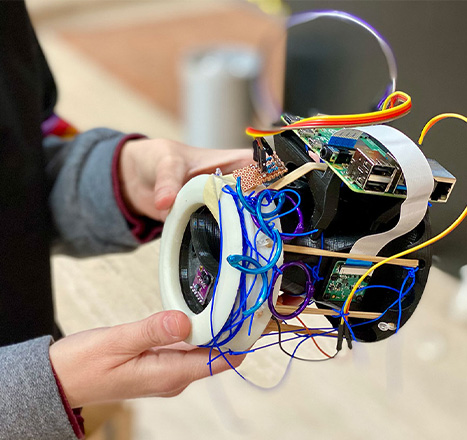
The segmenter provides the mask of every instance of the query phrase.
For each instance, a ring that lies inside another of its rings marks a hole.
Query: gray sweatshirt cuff
[[[0,348],[0,388],[1,392],[0,405],[0,439],[17,440],[41,439],[54,440],[77,440],[63,405],[49,359],[49,347],[52,341],[51,337],[46,336],[34,340]]]
[[[45,145],[45,151],[59,150],[51,164],[60,162],[54,184],[49,199],[59,243],[55,250],[61,251],[77,256],[85,256],[132,250],[139,244],[130,230],[127,222],[118,206],[113,192],[112,173],[112,162],[115,150],[121,141],[125,138],[124,134],[110,129],[98,128],[79,135],[72,141],[57,148],[59,140],[48,140]]]

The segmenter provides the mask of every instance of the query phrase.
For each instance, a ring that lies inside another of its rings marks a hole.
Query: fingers
[[[145,215],[158,220],[165,220],[169,210],[172,206],[179,191],[188,180],[199,174],[215,172],[216,168],[220,168],[225,175],[252,162],[252,150],[245,149],[216,150],[192,147],[164,139],[154,139],[152,140],[136,140],[127,142],[121,153],[119,164],[119,174],[121,181],[121,190],[125,203],[130,211],[138,215]]]
[[[215,349],[211,354],[211,359],[213,359],[209,367],[209,349],[204,349],[200,348],[186,354],[183,363],[185,367],[183,373],[178,381],[178,384],[183,384],[185,389],[190,384],[195,381],[202,379],[211,375],[215,375],[233,368],[238,368],[246,355],[220,355]]]
[[[160,211],[167,211],[173,204],[177,194],[185,182],[187,172],[184,158],[180,156],[167,156],[159,162],[156,168],[156,172],[154,190],[154,200],[155,208]]]
[[[217,374],[230,369],[231,366],[238,367],[245,357],[244,355],[239,356],[225,355],[228,360],[228,363],[222,356],[217,357],[219,353],[213,350],[212,357],[211,370],[209,366],[210,356],[210,350],[206,348],[197,348],[189,352],[175,351],[168,349],[156,350],[139,359],[137,371],[140,379],[139,383],[145,386],[138,391],[139,395],[167,397],[178,394],[193,382],[209,376]]]
[[[252,162],[252,152],[248,150],[217,150],[188,147],[181,151],[174,146],[173,154],[165,156],[158,164],[156,170],[156,177],[154,191],[154,200],[155,208],[159,211],[158,220],[165,220],[169,210],[172,206],[179,191],[188,180],[196,175],[215,172],[217,168],[220,168],[224,174],[230,173],[234,170],[245,166]]]
[[[189,174],[193,176],[198,174],[213,173],[219,167],[225,175],[237,169],[244,167],[253,162],[252,150],[248,149],[231,149],[227,150],[205,149],[195,149],[198,150],[196,154],[197,158],[193,161],[192,166]]]
[[[184,365],[190,367],[185,369],[185,379],[187,384],[211,375],[211,373],[214,375],[233,368],[237,368],[241,363],[245,357],[245,355],[230,355],[226,354],[222,355],[215,350],[210,354],[210,350],[206,348],[200,348],[185,354]]]
[[[180,311],[166,311],[151,316],[141,321],[114,327],[97,329],[76,334],[59,341],[50,348],[50,357],[70,403],[74,407],[105,401],[146,396],[173,396],[179,394],[192,382],[208,376],[211,372],[209,366],[210,350],[206,348],[187,347],[179,342],[188,337],[191,327],[188,317]],[[212,373],[217,374],[241,363],[243,356],[227,356],[228,364],[221,356],[211,362]],[[214,359],[218,355],[214,350],[211,355]],[[179,345],[178,350],[173,345]]]
[[[132,357],[144,352],[153,347],[159,347],[180,342],[187,338],[191,329],[191,324],[187,316],[183,313],[179,311],[165,311],[153,315],[141,321],[136,322],[115,327],[108,330],[107,339],[110,341],[108,347],[112,350],[114,355],[122,355],[126,357]]]
[[[229,150],[215,150],[191,147],[176,142],[163,139],[155,139],[153,140],[145,140],[129,141],[124,148],[120,157],[119,167],[122,195],[129,210],[139,215],[145,215],[160,221],[164,221],[175,200],[177,193],[187,181],[198,174],[214,172],[219,166],[225,175],[252,162],[252,151],[247,149]]]

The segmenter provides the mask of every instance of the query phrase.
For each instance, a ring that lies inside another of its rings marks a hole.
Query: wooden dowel
[[[293,171],[289,173],[285,176],[272,184],[268,186],[268,189],[279,190],[306,174],[313,170],[318,170],[323,171],[327,169],[327,165],[323,163],[308,162]]]
[[[326,334],[332,336],[337,336],[336,332],[331,333],[327,331],[314,329],[306,330],[303,326],[299,326],[280,323],[281,331],[292,331],[296,333],[306,333],[310,332],[314,335]],[[271,321],[267,326],[263,333],[277,332],[278,331],[276,322]]]
[[[353,254],[342,252],[336,252],[322,249],[318,248],[312,248],[304,246],[296,246],[287,244],[283,244],[283,248],[285,252],[290,252],[309,255],[329,257],[359,260],[374,262],[384,261],[385,257],[362,255]],[[395,259],[388,262],[387,264],[409,267],[413,268],[418,267],[418,260],[414,259]]]
[[[333,310],[327,309],[323,309],[311,307],[306,307],[302,312],[302,314],[322,315],[329,316],[339,316],[339,314]],[[349,318],[375,319],[381,317],[381,313],[374,312],[354,311],[349,311]],[[280,305],[276,305],[276,311],[284,315],[292,313],[296,310],[296,306]]]

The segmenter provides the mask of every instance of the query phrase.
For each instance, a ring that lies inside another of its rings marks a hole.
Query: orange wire
[[[347,127],[376,124],[390,121],[398,118],[408,113],[411,108],[411,97],[403,92],[395,92],[386,99],[381,110],[369,113],[345,115],[320,115],[303,119],[288,125],[264,130],[258,130],[251,127],[246,128],[246,132],[249,136],[256,137],[278,134],[286,130],[292,130],[300,128],[330,128]],[[393,105],[399,101],[398,105]]]
[[[301,319],[297,316],[296,315],[296,319],[301,323],[305,330],[311,338],[313,341],[315,345],[322,354],[329,358],[331,358],[333,357],[328,354],[319,346],[310,330]]]

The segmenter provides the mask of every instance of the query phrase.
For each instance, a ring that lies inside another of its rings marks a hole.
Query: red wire
[[[408,100],[405,96],[398,94],[391,98],[389,105],[390,108],[386,109],[386,112],[382,114],[372,115],[366,117],[352,118],[331,119],[328,117],[316,118],[311,121],[299,121],[286,126],[279,127],[273,130],[257,130],[250,127],[248,130],[249,133],[254,135],[255,133],[259,136],[266,133],[275,133],[289,129],[323,127],[332,127],[357,126],[382,122],[387,122],[402,116],[410,111],[411,105],[400,105],[394,106],[398,100],[403,100],[402,104]]]
[[[331,358],[333,357],[328,354],[319,346],[314,337],[307,326],[305,324],[297,315],[296,318],[300,323],[301,323],[305,330],[311,338],[313,341],[315,345],[322,354],[329,358]]]

